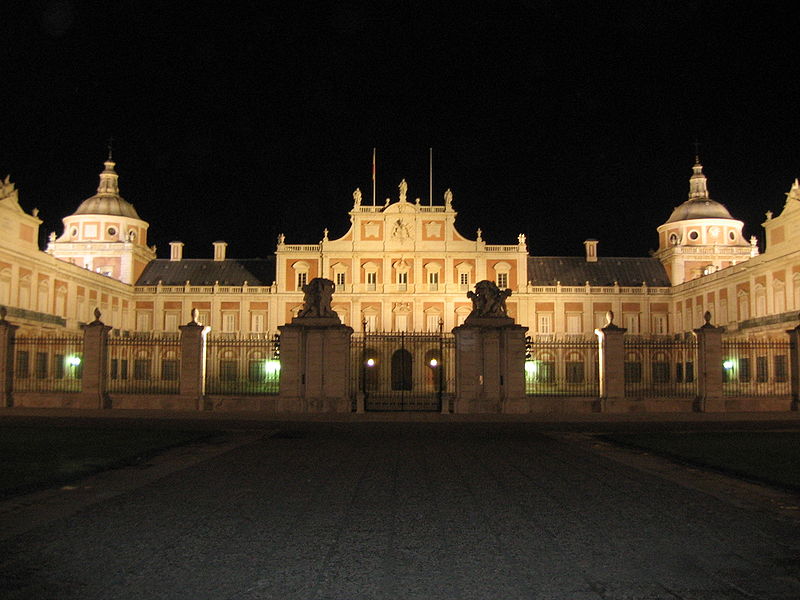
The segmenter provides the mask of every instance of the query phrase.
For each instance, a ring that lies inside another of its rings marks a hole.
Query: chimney
[[[597,250],[598,240],[592,239],[586,239],[584,243],[586,255],[586,262],[597,262],[598,258],[597,254]]]
[[[184,244],[178,241],[170,242],[170,261],[178,261],[182,260],[182,252]]]
[[[227,243],[223,241],[218,241],[213,243],[214,251],[214,261],[225,261],[226,249]]]

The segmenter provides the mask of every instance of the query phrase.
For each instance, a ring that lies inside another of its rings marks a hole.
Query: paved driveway
[[[403,598],[713,599],[800,599],[800,527],[767,512],[749,510],[615,462],[584,448],[532,430],[524,424],[284,424],[276,435],[249,443],[0,542],[0,598],[112,599]]]

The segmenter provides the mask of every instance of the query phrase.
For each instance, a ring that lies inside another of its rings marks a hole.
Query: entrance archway
[[[398,350],[393,353],[391,361],[391,384],[392,390],[410,391],[412,388],[412,354],[407,350],[403,348]]]

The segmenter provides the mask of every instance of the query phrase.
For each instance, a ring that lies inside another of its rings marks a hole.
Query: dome
[[[718,202],[707,198],[701,198],[688,200],[674,209],[666,223],[686,220],[701,219],[729,219],[733,220],[733,218],[725,206]]]
[[[98,194],[83,201],[73,215],[84,215],[88,214],[97,215],[121,216],[141,220],[132,204],[131,204],[118,195]]]
[[[100,182],[95,195],[83,201],[73,215],[102,215],[126,217],[141,220],[134,207],[119,195],[118,182],[118,176],[114,169],[115,164],[110,158],[104,163],[105,169],[100,175]]]

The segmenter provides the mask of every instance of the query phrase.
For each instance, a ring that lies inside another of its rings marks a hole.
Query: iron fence
[[[123,337],[110,337],[108,340],[106,388],[108,392],[124,394],[129,393],[144,393],[177,394],[179,390],[180,364],[180,340],[178,334],[133,333]]]
[[[78,336],[36,336],[34,337],[17,337],[13,344],[13,389],[20,392],[81,392],[83,349],[83,338]]]
[[[352,334],[351,343],[351,363],[350,392],[353,399],[362,393],[366,411],[439,411],[443,405],[449,406],[455,391],[455,340],[453,334],[440,332],[369,332]]]
[[[624,336],[624,388],[626,397],[695,397],[698,392],[695,364],[697,364],[697,343],[695,338],[644,338],[636,336]]]
[[[730,396],[758,396],[789,395],[791,391],[789,364],[789,341],[744,339],[728,339],[722,341],[722,350],[723,394]]]
[[[251,334],[247,337],[242,337],[219,334],[206,340],[206,393],[225,395],[276,395],[279,391],[280,365],[280,336],[276,334]]]
[[[527,395],[597,396],[599,392],[598,344],[597,338],[541,336],[527,336],[526,341],[525,372],[525,387]]]

